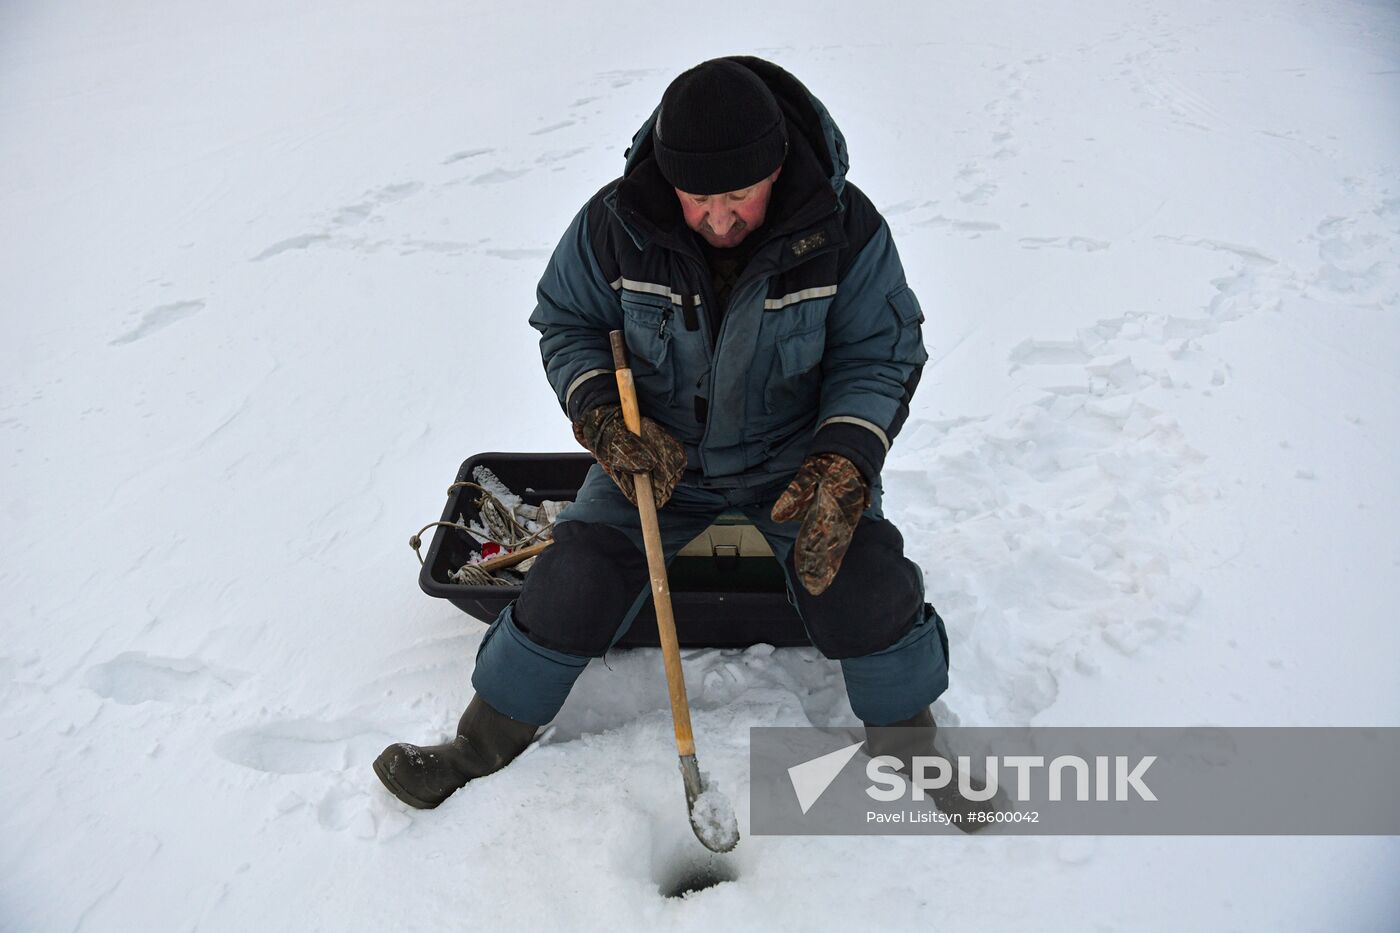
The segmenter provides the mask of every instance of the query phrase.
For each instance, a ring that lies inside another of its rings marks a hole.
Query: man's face
[[[739,245],[749,233],[761,226],[764,221],[773,186],[781,171],[781,166],[768,177],[748,188],[720,194],[694,195],[675,189],[687,225],[702,236],[712,247],[729,248]]]

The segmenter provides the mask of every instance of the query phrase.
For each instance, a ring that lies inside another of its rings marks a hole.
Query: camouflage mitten
[[[771,514],[773,520],[779,522],[802,520],[792,552],[797,574],[805,589],[814,596],[824,592],[836,576],[861,516],[869,501],[869,488],[855,465],[846,457],[833,453],[822,453],[807,457],[794,479],[774,505]]]
[[[687,459],[684,446],[650,418],[641,418],[641,435],[633,434],[627,427],[619,405],[606,405],[586,411],[573,424],[574,434],[579,443],[589,450],[630,502],[636,503],[634,473],[650,473],[655,503],[658,509],[668,501],[685,470]]]

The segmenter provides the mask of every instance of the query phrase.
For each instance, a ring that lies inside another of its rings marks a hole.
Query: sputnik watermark
[[[788,769],[788,774],[802,813],[806,814],[837,777],[845,766],[863,746],[864,742],[858,742],[844,748],[803,762]]]
[[[751,730],[751,817],[753,834],[909,834],[946,832],[952,824],[995,823],[998,832],[1026,834],[1119,834],[1400,835],[1400,791],[1389,777],[1400,772],[1400,728],[946,728],[895,739],[898,754],[870,756],[870,745],[854,731],[764,727]]]
[[[1020,755],[990,756],[982,759],[979,771],[985,774],[985,785],[980,787],[973,778],[974,764],[970,756],[958,756],[956,769],[948,758],[940,756],[913,756],[910,761],[911,778],[907,781],[899,772],[903,765],[897,757],[883,755],[870,759],[866,767],[866,776],[873,784],[865,791],[872,799],[884,802],[897,801],[912,791],[912,799],[920,802],[928,798],[927,792],[953,788],[965,799],[976,802],[992,801],[1000,787],[999,776],[1002,768],[1016,773],[1013,797],[1018,803],[1033,800],[1031,781],[1036,769],[1045,768],[1046,799],[1053,801],[1068,799],[1063,794],[1067,771],[1072,773],[1072,800],[1127,801],[1134,795],[1141,801],[1154,801],[1158,799],[1142,778],[1156,759],[1155,755],[1143,756],[1134,762],[1127,756],[1095,756],[1092,765],[1082,757],[1074,755],[1057,756],[1047,765],[1044,756]],[[1091,766],[1094,777],[1091,797]]]
[[[1044,756],[1016,755],[983,758],[980,771],[986,775],[985,785],[979,786],[973,778],[974,766],[970,756],[958,756],[956,769],[948,758],[937,756],[915,756],[910,760],[911,778],[907,781],[902,773],[903,763],[893,756],[883,755],[869,759],[864,769],[870,785],[864,791],[873,800],[892,803],[911,793],[913,801],[927,800],[928,792],[953,787],[966,799],[978,802],[995,798],[1002,769],[1015,772],[1014,800],[1025,802],[1031,799],[1031,779],[1036,769],[1044,768],[1048,800],[1063,800],[1066,775],[1071,774],[1073,800],[1127,801],[1132,793],[1145,802],[1158,800],[1143,778],[1157,756],[1148,755],[1131,762],[1128,756],[1096,756],[1092,763],[1077,755],[1058,755],[1047,764]],[[806,814],[865,743],[859,742],[790,767],[787,772],[802,812]]]

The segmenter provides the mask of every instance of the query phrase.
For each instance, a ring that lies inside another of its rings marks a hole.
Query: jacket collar
[[[787,239],[795,249],[784,249],[778,263],[784,269],[808,257],[814,250],[843,244],[842,224],[836,216],[842,206],[810,145],[801,134],[789,132],[790,150],[774,188],[765,224],[752,234],[760,239],[755,254],[766,251],[770,242]],[[608,197],[608,204],[640,249],[649,244],[699,256],[691,230],[686,226],[673,188],[662,176],[654,157],[648,156],[633,163],[621,182]]]

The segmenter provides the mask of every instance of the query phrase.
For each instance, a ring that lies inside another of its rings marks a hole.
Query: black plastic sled
[[[787,647],[811,645],[801,621],[788,598],[783,572],[760,533],[740,515],[723,516],[688,545],[670,564],[669,579],[679,642],[684,647],[744,647],[759,644]],[[481,453],[467,459],[457,472],[456,483],[471,481],[475,467],[488,467],[507,488],[534,506],[546,500],[573,500],[594,460],[588,452],[573,453]],[[492,622],[501,610],[520,595],[521,586],[465,585],[451,582],[449,575],[468,561],[479,544],[463,530],[437,525],[419,576],[420,587],[427,595],[445,599],[482,622]],[[659,645],[653,604],[649,598],[626,634],[618,641],[617,647],[646,647]],[[451,492],[441,518],[443,522],[472,521],[478,517],[474,491],[459,486]]]

